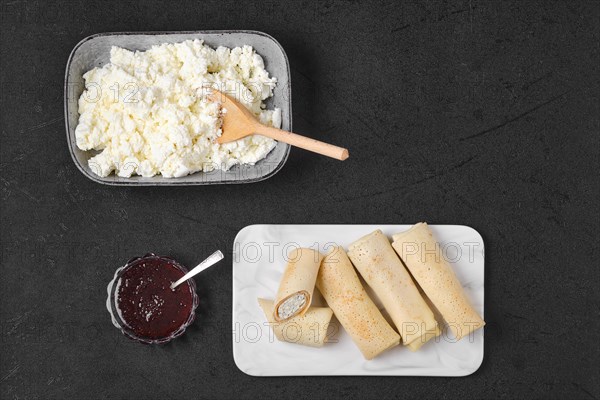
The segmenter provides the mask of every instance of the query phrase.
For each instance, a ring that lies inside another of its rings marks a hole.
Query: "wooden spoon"
[[[349,153],[347,149],[336,146],[303,136],[261,124],[253,114],[243,105],[231,97],[217,90],[212,90],[212,93],[208,96],[209,100],[220,102],[223,109],[223,118],[222,135],[216,141],[221,144],[235,141],[250,135],[259,134],[273,139],[279,141],[317,153],[340,160],[344,160],[349,157]]]

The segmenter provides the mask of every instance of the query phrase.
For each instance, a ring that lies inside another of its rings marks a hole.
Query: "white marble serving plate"
[[[331,340],[321,348],[313,348],[290,343],[280,342],[274,339],[264,315],[257,302],[258,297],[273,299],[286,264],[285,257],[293,247],[310,247],[325,252],[332,243],[339,244],[345,248],[356,239],[377,229],[381,229],[389,238],[393,234],[408,229],[412,225],[250,225],[239,231],[234,243],[233,259],[233,352],[235,363],[242,372],[254,376],[362,375],[421,376],[466,376],[476,371],[483,361],[484,349],[484,339],[483,328],[457,342],[446,331],[438,342],[427,342],[417,353],[399,346],[370,361],[365,360],[343,327],[327,336]],[[483,316],[484,306],[484,244],[481,235],[471,227],[456,225],[430,225],[441,245],[442,253],[454,269],[475,309]],[[315,296],[316,303],[324,301]]]

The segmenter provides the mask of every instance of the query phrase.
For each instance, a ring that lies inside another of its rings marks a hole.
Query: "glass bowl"
[[[196,292],[196,284],[194,279],[189,279],[180,285],[189,289],[192,295],[192,303],[187,320],[181,326],[165,337],[154,338],[142,336],[135,332],[123,319],[117,305],[117,291],[120,279],[126,271],[133,267],[145,262],[162,262],[167,263],[177,268],[182,272],[181,277],[189,271],[172,258],[164,256],[158,256],[152,253],[148,253],[142,257],[135,257],[131,259],[123,266],[117,269],[113,278],[107,286],[107,294],[106,307],[111,316],[112,323],[116,327],[126,336],[135,341],[146,344],[163,344],[169,342],[175,338],[181,336],[185,331],[195,320],[195,311],[199,303],[199,298]]]

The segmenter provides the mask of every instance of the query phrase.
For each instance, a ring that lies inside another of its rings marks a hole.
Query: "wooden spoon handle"
[[[349,157],[349,153],[348,149],[343,148],[330,144],[290,132],[279,129],[266,126],[258,123],[255,130],[255,133],[272,138],[278,141],[284,142],[294,146],[299,147],[312,152],[320,154],[343,161]]]

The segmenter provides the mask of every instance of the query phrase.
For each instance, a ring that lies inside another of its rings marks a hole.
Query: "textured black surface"
[[[599,190],[599,3],[595,1],[503,2],[479,1],[358,3],[341,1],[289,2],[188,1],[170,5],[161,1],[53,2],[2,1],[1,18],[1,213],[2,250],[1,283],[1,398],[195,398],[199,397],[356,398],[600,398],[598,266]],[[469,225],[481,232],[486,242],[486,305],[485,360],[480,370],[467,378],[252,378],[241,373],[233,363],[231,339],[231,249],[236,231],[252,223],[408,223],[419,221]],[[65,140],[62,94],[65,63],[72,47],[86,35],[104,31],[254,29],[272,34],[286,49],[292,69],[295,130],[350,147],[352,156],[344,164],[294,149],[285,168],[270,180],[246,186],[166,188],[125,188],[101,186],[88,180],[73,166]],[[164,348],[146,347],[126,340],[112,327],[104,308],[105,288],[116,267],[132,256],[150,251],[171,255],[189,266],[215,247],[228,250],[227,262],[197,279],[202,302],[197,324],[183,337]]]

